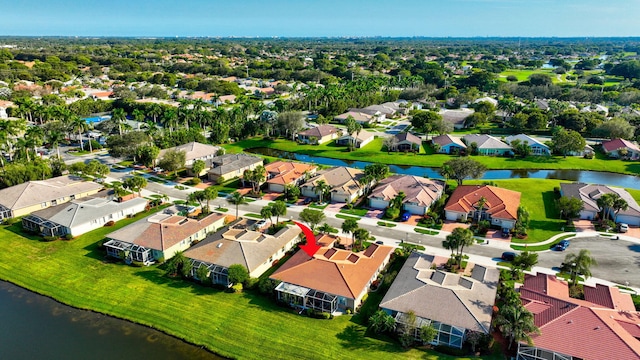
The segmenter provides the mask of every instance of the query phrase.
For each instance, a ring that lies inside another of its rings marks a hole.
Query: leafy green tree
[[[300,189],[297,185],[287,184],[289,185],[285,185],[285,191],[284,191],[286,199],[291,201],[294,200],[298,199],[300,195]]]
[[[469,178],[476,179],[482,177],[482,176],[486,170],[486,166],[470,158],[456,158],[445,162],[440,170],[441,175],[448,179],[453,179],[457,181],[458,185],[462,185],[464,179]]]
[[[512,265],[523,270],[529,270],[538,263],[538,253],[525,251],[516,256],[512,262]]]
[[[107,145],[109,149],[109,154],[114,157],[132,158],[136,159],[140,148],[151,143],[149,136],[143,132],[139,131],[131,131],[121,135],[116,135],[110,136],[107,140]]]
[[[376,333],[384,333],[391,332],[396,328],[395,320],[393,317],[382,310],[378,310],[369,318],[368,327],[370,330]]]
[[[235,191],[228,197],[227,201],[235,205],[236,211],[236,219],[240,218],[239,217],[238,211],[239,205],[245,204],[249,202],[247,201],[246,196],[237,191]]]
[[[137,192],[139,197],[141,196],[141,190],[147,186],[147,180],[143,177],[137,175],[127,179],[123,182],[124,187],[129,189],[133,192]]]
[[[153,165],[158,156],[160,149],[152,144],[146,144],[137,148],[137,156],[140,163],[146,166],[150,166]]]
[[[206,165],[204,161],[199,159],[197,160],[195,160],[192,166],[192,171],[195,175],[196,177],[200,175],[205,168]]]
[[[530,146],[529,145],[528,140],[523,142],[518,139],[514,139],[509,145],[512,147],[514,154],[515,154],[523,158],[530,156],[532,151]]]
[[[284,201],[280,200],[278,200],[272,203],[271,204],[272,212],[275,217],[276,215],[276,224],[279,223],[279,217],[281,216],[285,216],[287,212],[287,205]]]
[[[203,190],[204,194],[204,197],[206,201],[206,213],[210,212],[210,202],[211,200],[215,200],[218,196],[218,191],[215,187],[211,186],[208,187]]]
[[[228,267],[228,281],[233,284],[241,284],[245,282],[249,279],[249,273],[246,267],[240,264],[234,264]]]
[[[428,134],[434,130],[434,124],[441,120],[442,120],[442,116],[436,112],[429,110],[423,111],[418,111],[414,113],[411,119],[411,125],[415,128],[421,132]]]
[[[201,264],[196,270],[196,276],[201,283],[204,284],[209,284],[211,283],[210,272],[209,268],[203,264]]]
[[[379,181],[389,176],[390,172],[389,166],[385,164],[376,163],[370,164],[365,166],[364,171],[365,176],[370,175],[375,181]]]
[[[160,167],[167,171],[177,173],[178,170],[184,168],[186,160],[186,153],[183,151],[174,149],[170,149],[165,152],[163,156],[158,163]]]
[[[429,326],[424,326],[419,329],[420,340],[421,340],[423,344],[428,344],[432,342],[436,337],[438,333],[438,330],[433,327],[432,325],[427,325]]]
[[[567,220],[572,219],[579,217],[580,212],[583,208],[583,203],[580,199],[573,197],[561,196],[557,201],[557,207],[560,214],[561,218],[566,218]]]
[[[561,155],[566,158],[567,154],[574,152],[578,152],[583,151],[586,145],[586,142],[582,136],[578,132],[571,130],[567,130],[563,128],[560,128],[553,134],[552,139],[552,146],[553,150]]]
[[[306,208],[299,214],[300,219],[308,223],[311,229],[314,230],[317,225],[323,221],[324,221],[325,217],[324,213],[322,211],[316,210],[310,208]]]

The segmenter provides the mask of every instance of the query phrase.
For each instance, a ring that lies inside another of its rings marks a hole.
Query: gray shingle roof
[[[491,325],[492,309],[495,299],[499,277],[499,273],[497,269],[475,265],[473,270],[472,277],[463,277],[457,274],[449,273],[431,269],[431,264],[434,259],[431,255],[413,253],[406,262],[380,304],[381,308],[404,313],[414,311],[416,316],[471,330],[488,333]]]
[[[243,154],[225,154],[225,155],[214,157],[207,162],[212,165],[209,173],[220,176],[237,170],[246,168],[256,164],[262,164],[263,159],[259,157]]]
[[[61,176],[41,181],[31,181],[0,190],[0,204],[10,209],[15,210],[24,208],[62,198],[67,198],[73,195],[94,191],[101,189],[102,185],[92,182],[85,182],[82,178],[75,176]]]
[[[477,144],[479,149],[512,149],[509,145],[490,135],[480,134],[468,134],[463,137],[467,144],[470,144],[474,142]]]

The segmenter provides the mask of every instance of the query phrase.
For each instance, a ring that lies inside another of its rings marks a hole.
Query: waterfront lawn
[[[383,150],[383,139],[379,137],[362,148],[350,152],[344,147],[335,146],[332,142],[320,145],[306,145],[283,139],[265,139],[257,137],[223,145],[230,152],[241,152],[245,149],[264,147],[290,152],[295,152],[300,154],[354,161],[366,161],[391,165],[408,165],[430,167],[441,167],[443,163],[456,157],[451,155],[441,154],[433,154],[428,149],[426,153],[423,146],[419,154],[389,153]],[[513,158],[486,156],[471,156],[471,158],[485,165],[489,169],[510,169],[534,171],[538,169],[562,169],[603,171],[637,175],[640,171],[640,162],[609,159],[603,154],[596,152],[596,156],[592,159],[585,159],[581,157],[541,156],[531,156],[523,159],[519,158]]]
[[[529,212],[530,216],[530,224],[527,238],[523,239],[512,237],[512,242],[521,244],[532,243],[543,241],[562,231],[562,227],[566,224],[564,220],[560,220],[555,204],[554,187],[559,187],[562,181],[558,180],[538,179],[513,179],[509,180],[492,180],[499,187],[520,192],[521,194],[521,205],[525,207]],[[464,184],[482,184],[484,181],[469,181]]]
[[[168,278],[158,267],[134,267],[106,260],[102,249],[98,246],[107,234],[140,218],[122,220],[113,227],[101,228],[70,241],[44,242],[20,235],[20,225],[0,226],[0,242],[6,251],[0,252],[0,278],[76,307],[96,311],[153,327],[229,357],[248,359],[279,358],[334,359],[454,359],[449,356],[422,350],[405,350],[395,343],[365,336],[365,327],[349,316],[341,316],[331,320],[311,319],[275,305],[273,301],[251,293],[231,294],[178,279]]]

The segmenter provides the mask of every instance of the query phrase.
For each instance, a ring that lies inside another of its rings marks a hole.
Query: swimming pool
[[[102,121],[111,118],[108,116],[98,116],[94,117],[88,117],[83,119],[89,124],[100,122]]]

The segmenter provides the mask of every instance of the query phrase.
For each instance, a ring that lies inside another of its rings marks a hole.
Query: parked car
[[[628,224],[624,223],[619,223],[618,222],[617,227],[618,232],[623,233],[629,232],[628,231],[629,227]]]
[[[502,228],[502,232],[501,234],[503,238],[508,238],[510,235],[510,229],[504,228]]]
[[[514,252],[503,252],[501,256],[501,259],[505,261],[513,261],[516,255]]]
[[[564,251],[570,245],[570,241],[568,240],[562,240],[557,244],[555,246],[555,250],[560,251]]]
[[[404,221],[402,222],[409,220],[409,218],[410,218],[412,214],[411,213],[407,211],[408,212],[404,212],[401,216],[401,221]]]
[[[383,245],[384,243],[384,242],[379,240],[374,242],[376,243],[374,244]]]
[[[303,199],[302,204],[303,205],[307,205],[312,203],[313,199],[309,197],[307,197]]]
[[[254,229],[257,230],[259,230],[267,224],[267,221],[265,220],[260,220],[254,225]]]

